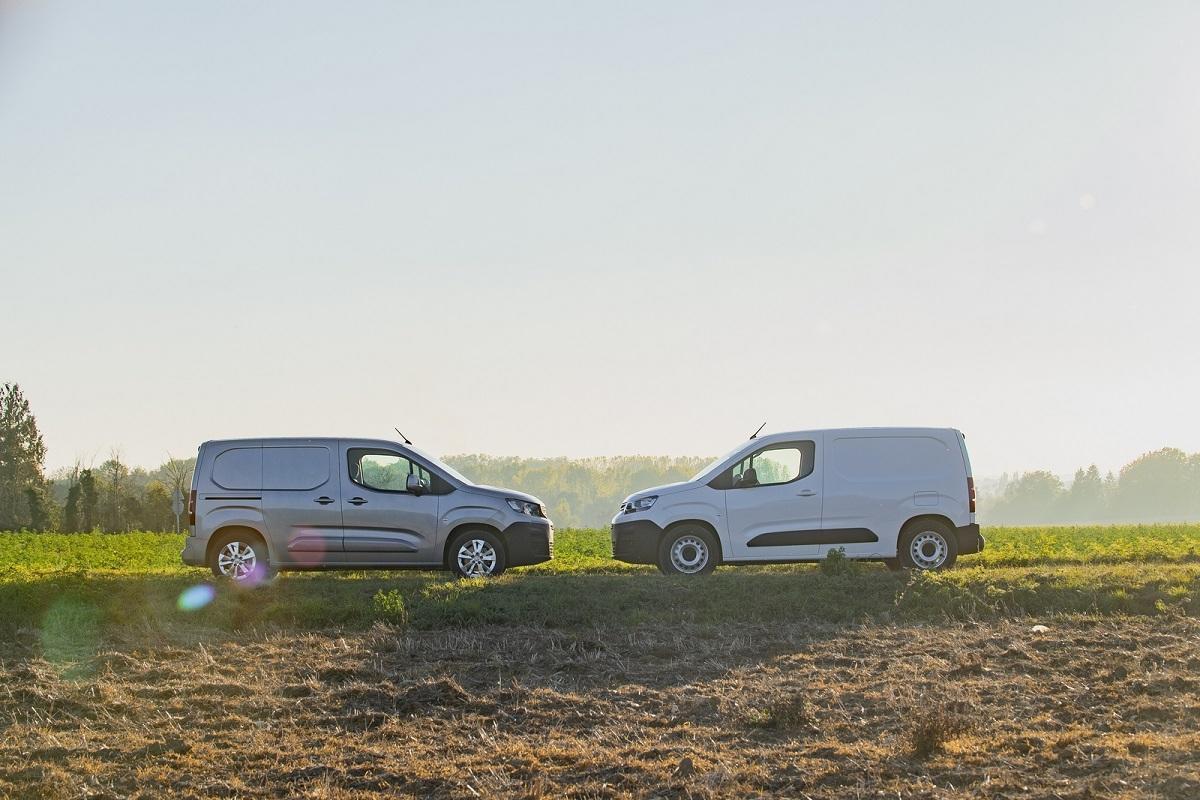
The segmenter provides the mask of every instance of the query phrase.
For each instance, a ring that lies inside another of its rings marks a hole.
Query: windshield
[[[688,480],[691,482],[697,481],[708,472],[740,452],[747,446],[745,442],[721,456],[710,462],[691,478]]]
[[[467,485],[474,485],[474,482],[464,476],[452,467],[435,457],[411,445],[405,445],[406,448],[419,456],[432,466],[461,482]]]

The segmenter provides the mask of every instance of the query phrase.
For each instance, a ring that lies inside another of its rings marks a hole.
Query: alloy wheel
[[[472,538],[462,544],[457,553],[456,558],[459,569],[466,577],[483,577],[491,575],[495,569],[498,559],[497,554],[493,546],[485,540],[480,538]]]

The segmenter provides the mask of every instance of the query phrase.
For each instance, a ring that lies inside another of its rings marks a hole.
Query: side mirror
[[[428,484],[415,474],[409,474],[406,480],[406,489],[408,492],[418,496],[424,493],[428,488]]]

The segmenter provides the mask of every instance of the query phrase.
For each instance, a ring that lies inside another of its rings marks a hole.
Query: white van
[[[838,548],[849,558],[886,561],[889,566],[933,570],[951,567],[959,555],[980,552],[985,544],[975,520],[975,489],[963,434],[949,428],[854,428],[778,433],[752,439],[709,465],[689,481],[652,488],[628,496],[612,521],[613,558],[629,563],[654,564],[665,574],[708,574],[719,564],[816,561]]]

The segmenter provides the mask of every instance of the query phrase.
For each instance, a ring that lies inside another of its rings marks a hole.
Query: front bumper
[[[505,544],[509,567],[526,566],[545,562],[553,558],[554,529],[552,523],[545,521],[514,523],[504,530],[502,537]]]
[[[614,560],[635,564],[657,564],[659,550],[663,529],[652,521],[644,519],[613,523],[611,536]]]
[[[206,543],[198,537],[188,535],[185,540],[185,547],[181,554],[183,563],[190,566],[206,566]]]
[[[958,547],[958,554],[963,555],[981,552],[984,548],[985,542],[978,524],[973,523],[955,528]]]

